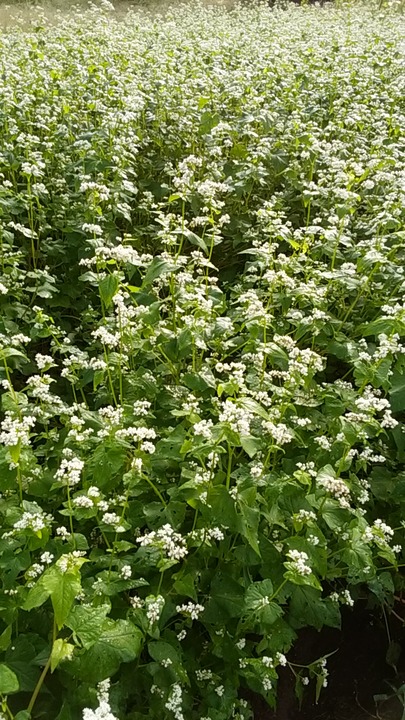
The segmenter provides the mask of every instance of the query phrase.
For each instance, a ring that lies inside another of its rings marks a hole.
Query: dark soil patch
[[[326,628],[319,632],[307,628],[301,631],[294,650],[288,657],[290,661],[305,664],[336,650],[335,654],[328,659],[328,686],[321,693],[318,704],[315,704],[315,693],[313,684],[306,688],[301,710],[298,705],[294,692],[294,679],[290,670],[286,669],[280,673],[278,706],[276,712],[271,711],[261,697],[252,699],[256,720],[369,720],[374,717],[380,720],[401,720],[404,707],[386,681],[398,686],[405,682],[405,634],[402,624],[391,615],[389,626],[391,640],[397,644],[398,653],[403,649],[395,669],[386,662],[389,640],[384,620],[364,607],[344,610],[342,631]],[[375,703],[374,696],[380,694],[393,695],[389,700]]]

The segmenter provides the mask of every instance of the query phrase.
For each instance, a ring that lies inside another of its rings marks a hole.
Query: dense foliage
[[[223,720],[252,718],[246,687],[276,703],[278,667],[289,664],[298,692],[319,693],[327,681],[327,660],[316,656],[307,668],[294,665],[288,657],[301,626],[340,626],[340,607],[368,597],[387,612],[402,585],[405,497],[403,418],[405,407],[404,203],[405,189],[403,17],[369,8],[218,9],[181,7],[162,18],[133,13],[118,22],[109,9],[94,8],[51,26],[38,20],[30,31],[11,30],[0,37],[1,422],[0,435],[0,693],[4,718],[75,720]]]

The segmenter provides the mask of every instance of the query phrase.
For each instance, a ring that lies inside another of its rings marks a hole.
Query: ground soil
[[[320,656],[338,650],[328,661],[329,675],[327,688],[322,691],[318,704],[314,702],[314,688],[310,686],[307,690],[300,710],[294,694],[294,680],[290,671],[286,668],[280,676],[277,712],[272,712],[261,698],[252,698],[256,720],[369,720],[374,717],[380,720],[402,720],[404,707],[389,685],[390,681],[396,688],[405,682],[405,635],[402,623],[393,614],[387,619],[391,642],[395,641],[399,659],[395,658],[396,664],[395,668],[387,664],[386,659],[389,642],[385,620],[376,612],[361,606],[352,610],[345,609],[341,631],[327,628],[319,632],[307,628],[301,631],[293,653],[288,654],[291,661],[304,664]],[[389,700],[376,702],[373,697],[380,694],[392,695]],[[404,615],[404,604],[400,609]]]

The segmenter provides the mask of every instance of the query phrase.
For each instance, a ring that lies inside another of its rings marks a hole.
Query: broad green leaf
[[[269,603],[269,601],[273,594],[273,582],[269,579],[265,579],[265,580],[253,583],[248,588],[245,595],[245,605],[248,610],[257,610],[263,607]]]
[[[244,594],[243,587],[234,579],[230,576],[223,573],[220,573],[214,576],[211,586],[210,595],[210,599],[206,606],[204,618],[208,623],[215,623],[225,621],[230,618],[240,616],[244,603]]]
[[[71,703],[67,700],[68,701],[64,702],[60,711],[55,720],[73,720],[72,709]]]
[[[156,661],[160,663],[165,660],[168,659],[177,664],[180,660],[179,655],[176,649],[170,644],[164,641],[158,641],[154,642],[148,642],[148,651],[151,657]]]
[[[116,275],[112,274],[109,274],[100,281],[99,286],[99,290],[101,298],[106,308],[107,308],[111,305],[112,299],[117,292],[119,287],[119,281]]]
[[[312,573],[307,575],[303,575],[299,573],[292,567],[291,568],[291,563],[285,563],[285,566],[288,568],[284,576],[286,580],[288,580],[297,585],[306,585],[321,590],[322,586],[316,576]]]
[[[175,264],[170,263],[166,260],[159,257],[155,257],[151,263],[144,277],[142,287],[152,284],[154,280],[163,275],[173,272],[176,268]]]
[[[64,639],[59,638],[54,641],[51,654],[51,672],[53,672],[56,668],[63,660],[70,659],[72,656],[73,651],[75,647],[74,645],[69,643]]]
[[[6,695],[17,692],[19,689],[19,684],[17,676],[8,666],[4,664],[0,664],[0,694]]]
[[[252,507],[242,499],[238,501],[238,507],[240,515],[240,532],[245,537],[249,544],[256,553],[260,556],[260,550],[258,542],[258,532],[260,517],[260,510],[256,507]]]
[[[206,243],[203,239],[187,228],[185,228],[180,231],[187,239],[191,244],[197,246],[203,250],[208,255],[208,248]]]
[[[161,640],[148,643],[148,651],[150,655],[157,663],[161,664],[169,661],[168,667],[180,681],[189,684],[189,682],[187,674],[181,663],[181,659],[177,650],[170,643]]]
[[[309,625],[314,627],[319,630],[325,625],[336,628],[340,628],[341,618],[339,604],[329,599],[323,600],[320,591],[311,587],[295,586],[291,594],[291,598],[289,610],[289,622],[292,627],[296,629]]]
[[[9,625],[3,632],[0,636],[0,651],[5,651],[10,646],[12,634],[12,625]]]
[[[73,607],[66,621],[66,625],[71,629],[80,640],[82,644],[86,649],[97,641],[101,635],[103,631],[104,622],[110,610],[110,606],[106,604],[102,605],[93,607],[89,606],[77,605]]]
[[[85,682],[94,684],[115,674],[123,662],[129,662],[137,658],[141,649],[143,636],[140,630],[127,620],[119,620],[115,621],[107,619],[101,636],[91,647],[80,652],[64,667]]]
[[[43,576],[43,584],[50,594],[55,616],[55,620],[59,630],[62,628],[71,610],[75,597],[80,593],[81,587],[80,576],[78,572],[63,572],[55,566]]]
[[[16,674],[19,682],[20,691],[25,692],[32,692],[35,687],[41,673],[40,668],[34,665],[37,653],[34,645],[23,636],[20,636],[14,640],[13,645],[7,650],[5,659],[8,666]]]
[[[249,436],[241,436],[240,441],[243,449],[250,458],[253,458],[259,450],[262,444],[260,439],[253,436]]]
[[[390,378],[391,382],[390,401],[393,412],[402,412],[405,408],[405,374],[394,370],[392,377]]]
[[[27,597],[22,607],[25,610],[30,611],[31,609],[39,607],[46,602],[50,595],[50,591],[45,587],[42,576],[36,584],[30,589]]]
[[[175,591],[179,594],[196,600],[195,578],[194,574],[181,572],[174,576],[176,578],[173,586]]]
[[[251,398],[247,397],[242,397],[239,401],[239,405],[249,412],[253,413],[253,414],[258,416],[265,420],[269,420],[269,416],[266,410],[257,402]]]

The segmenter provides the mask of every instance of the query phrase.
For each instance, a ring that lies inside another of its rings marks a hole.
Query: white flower
[[[51,356],[38,353],[35,356],[35,361],[37,365],[39,370],[47,369],[50,367],[55,365],[54,360]]]
[[[263,421],[262,425],[265,431],[268,432],[275,441],[277,445],[283,445],[288,443],[292,440],[294,436],[292,432],[285,424],[281,423],[276,424],[270,421]]]
[[[90,486],[88,489],[87,493],[88,497],[95,498],[101,497],[100,496],[100,491],[97,487],[93,486]]]
[[[186,604],[176,606],[176,612],[185,614],[189,616],[193,620],[198,620],[199,616],[204,610],[204,606],[191,602],[189,602]]]
[[[46,515],[40,510],[37,512],[24,512],[20,519],[21,520],[16,521],[13,526],[15,530],[24,530],[29,528],[33,530],[34,532],[38,532],[44,529],[52,518]]]
[[[80,495],[73,499],[72,503],[75,507],[82,508],[91,508],[93,507],[93,503],[92,499],[84,495]]]
[[[276,658],[280,665],[282,666],[286,666],[287,663],[287,659],[285,655],[279,652],[276,653]]]
[[[130,603],[133,609],[139,609],[143,607],[145,603],[140,597],[135,595],[136,596],[131,597],[130,599]]]
[[[197,680],[202,681],[208,681],[212,679],[213,674],[211,670],[209,669],[205,669],[199,670],[199,669],[195,671],[195,672]]]
[[[212,437],[212,431],[213,424],[212,420],[202,420],[194,424],[193,429],[195,435],[199,435],[208,440]]]
[[[263,690],[266,692],[270,691],[271,690],[273,686],[272,685],[271,679],[267,677],[264,677],[262,681]]]
[[[103,326],[101,326],[95,330],[91,334],[94,339],[99,339],[106,347],[114,348],[118,346],[120,342],[120,337],[119,333],[111,333],[108,329]]]
[[[62,452],[64,456],[58,469],[55,474],[55,479],[71,487],[76,485],[80,482],[82,469],[83,471],[84,462],[74,455],[72,451],[66,449]]]
[[[156,531],[153,531],[135,539],[142,546],[148,546],[150,545],[158,547],[164,550],[168,558],[179,561],[185,557],[188,553],[184,539],[180,534],[175,532],[169,524],[165,524]]]
[[[99,704],[95,711],[86,707],[83,711],[83,720],[118,720],[111,711],[108,693],[110,685],[110,680],[105,680],[98,684],[98,691],[97,696]]]
[[[148,596],[145,601],[146,607],[146,615],[151,625],[152,625],[158,621],[162,611],[165,604],[165,601],[163,597],[159,595],[160,596]]]
[[[184,716],[182,710],[182,690],[180,685],[176,682],[171,688],[168,700],[165,704],[165,708],[173,713],[175,720],[184,720]]]
[[[120,574],[123,579],[126,580],[130,579],[132,575],[132,570],[130,566],[130,565],[125,564],[127,565],[123,565],[120,571]]]
[[[306,564],[308,557],[307,553],[292,549],[287,553],[292,562],[288,564],[291,565],[293,570],[297,572],[300,575],[305,576],[311,574],[312,570],[310,566]]]
[[[313,520],[316,520],[316,515],[313,511],[303,510],[305,509],[300,509],[298,513],[296,514],[297,520],[301,521],[302,522],[309,522]]]
[[[222,410],[219,415],[219,421],[229,424],[233,430],[241,435],[250,435],[250,425],[253,419],[253,415],[244,408],[239,406],[228,398],[222,405]]]
[[[7,446],[15,446],[19,444],[23,446],[29,446],[29,433],[36,421],[35,417],[31,416],[27,416],[20,419],[14,416],[12,412],[6,411],[5,418],[1,424],[0,443]]]
[[[68,539],[70,536],[70,532],[63,526],[59,526],[61,527],[56,528],[56,535],[57,535],[63,539]]]
[[[121,519],[119,515],[113,512],[105,512],[102,517],[102,523],[109,525],[114,526],[116,532],[124,532],[125,530],[121,523]],[[100,503],[99,506],[100,508]]]

